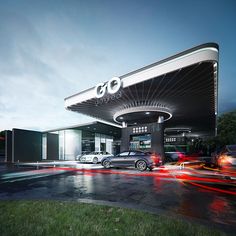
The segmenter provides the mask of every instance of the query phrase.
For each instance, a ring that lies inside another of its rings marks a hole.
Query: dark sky
[[[224,0],[201,0],[195,1],[191,0],[131,1],[99,1],[93,0],[77,1],[67,0],[61,1],[39,0],[1,0],[0,5],[0,124],[0,130],[16,127],[36,129],[40,130],[75,124],[88,121],[88,118],[65,110],[63,98],[107,80],[114,76],[119,76],[187,49],[206,42],[217,42],[220,48],[219,71],[219,113],[236,109],[236,97],[235,92],[236,82],[236,25],[236,1]]]

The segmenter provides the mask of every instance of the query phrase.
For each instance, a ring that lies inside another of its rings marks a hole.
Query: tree
[[[217,123],[218,133],[217,138],[220,145],[223,146],[227,144],[236,144],[236,110],[234,111],[222,114],[218,119],[218,125]]]
[[[218,117],[217,124],[217,131],[218,129],[217,135],[216,137],[212,137],[204,141],[204,145],[207,150],[208,155],[212,152],[219,150],[225,145],[230,144],[236,144],[236,110],[234,111],[222,114]]]

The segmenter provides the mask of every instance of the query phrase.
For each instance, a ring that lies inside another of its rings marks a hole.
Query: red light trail
[[[94,174],[112,174],[116,175],[137,176],[148,176],[157,178],[168,181],[178,181],[181,183],[190,184],[197,187],[209,190],[210,191],[214,191],[225,194],[236,195],[236,173],[227,171],[228,172],[220,172],[217,170],[213,169],[210,171],[198,170],[187,167],[188,168],[181,169],[176,166],[177,168],[173,169],[163,166],[152,172],[138,172],[135,170],[119,170],[109,169],[111,170],[103,169],[90,169],[62,167],[56,167],[52,169],[60,170],[81,172],[89,175],[94,176]],[[226,186],[234,190],[228,190],[222,189],[219,187],[224,187]]]

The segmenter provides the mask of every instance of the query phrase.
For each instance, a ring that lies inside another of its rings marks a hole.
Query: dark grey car
[[[155,166],[161,165],[161,159],[158,155],[150,153],[151,152],[135,151],[125,151],[115,156],[106,157],[102,159],[101,163],[105,168],[116,167],[134,167],[141,171],[145,171],[148,167],[151,171]]]

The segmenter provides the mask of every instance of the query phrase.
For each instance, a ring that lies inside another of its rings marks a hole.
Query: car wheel
[[[137,162],[136,167],[137,169],[141,171],[145,171],[147,169],[147,165],[145,161],[141,160]]]
[[[111,167],[110,162],[111,161],[105,160],[103,162],[103,166],[107,169]]]
[[[95,157],[93,159],[93,164],[97,164],[98,163],[98,159],[99,158]]]

